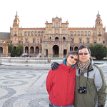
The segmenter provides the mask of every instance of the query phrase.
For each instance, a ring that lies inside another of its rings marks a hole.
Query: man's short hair
[[[80,50],[84,48],[87,48],[89,52],[90,56],[91,54],[91,50],[89,49],[90,48],[84,45],[80,45],[78,49],[78,54],[79,53],[79,49]]]

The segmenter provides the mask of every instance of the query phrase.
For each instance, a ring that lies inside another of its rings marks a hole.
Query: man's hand
[[[60,63],[54,62],[51,64],[51,69],[54,70],[58,68],[59,64]]]

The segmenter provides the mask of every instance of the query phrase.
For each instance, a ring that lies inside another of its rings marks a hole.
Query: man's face
[[[79,50],[78,55],[79,53],[79,61],[83,62],[83,63],[87,62],[90,58],[90,54],[87,48],[82,48],[84,49]]]

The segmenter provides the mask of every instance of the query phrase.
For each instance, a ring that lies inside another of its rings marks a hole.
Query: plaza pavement
[[[45,82],[49,67],[51,66],[49,64],[47,68],[47,69],[42,68],[37,70],[36,67],[28,66],[10,66],[0,65],[0,107],[48,107],[48,97],[45,86]],[[107,80],[107,66],[101,66],[101,67],[104,71],[104,73]],[[104,106],[107,107],[107,104]]]

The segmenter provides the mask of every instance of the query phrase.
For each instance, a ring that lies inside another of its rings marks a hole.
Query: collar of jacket
[[[88,72],[92,71],[94,69],[93,66],[93,61],[94,60],[90,59],[90,63],[87,69]]]
[[[89,64],[87,71],[88,69],[88,73],[89,72],[93,70],[93,66],[92,62],[90,62],[90,66]]]

